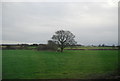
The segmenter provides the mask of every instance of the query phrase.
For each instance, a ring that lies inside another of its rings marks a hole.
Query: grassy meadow
[[[116,75],[117,70],[118,66],[118,51],[116,50],[65,50],[63,53],[51,51],[45,51],[27,50],[3,50],[2,53],[2,60],[3,58],[2,65],[2,75],[3,79],[87,79],[112,78],[112,76]]]

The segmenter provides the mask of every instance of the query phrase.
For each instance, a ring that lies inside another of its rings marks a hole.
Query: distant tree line
[[[58,49],[59,47],[54,41],[50,40],[49,39],[47,44],[1,44],[0,46],[4,51],[6,49],[7,50],[11,49],[15,50],[20,49],[25,49],[32,50],[30,49],[41,50],[47,50],[60,51],[60,49]],[[104,45],[106,44],[102,45],[104,44],[100,45],[96,46],[98,47],[114,47],[112,48],[116,47],[120,48],[120,46],[110,45],[112,46],[108,45]],[[67,47],[73,48],[76,47],[84,47],[84,45],[78,44],[74,45],[68,45]],[[91,45],[89,46],[95,47],[97,47],[94,45]],[[32,47],[33,47],[33,48],[32,49]]]

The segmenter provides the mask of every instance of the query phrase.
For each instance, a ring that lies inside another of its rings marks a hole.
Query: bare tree
[[[60,30],[56,32],[55,31],[55,36],[54,34],[52,38],[54,42],[55,41],[57,45],[58,43],[59,48],[60,47],[62,53],[63,51],[66,46],[75,45],[77,42],[74,40],[75,36],[76,35],[74,35],[69,31]]]

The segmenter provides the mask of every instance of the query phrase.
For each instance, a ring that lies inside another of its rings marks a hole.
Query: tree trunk
[[[61,52],[63,52],[63,49],[65,48],[61,47]]]

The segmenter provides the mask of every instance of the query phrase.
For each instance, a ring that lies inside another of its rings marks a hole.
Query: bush
[[[37,50],[47,50],[56,51],[58,49],[56,47],[47,45],[39,45],[37,48]]]
[[[58,47],[56,43],[54,41],[50,40],[48,40],[48,44],[40,44],[37,48],[37,50],[46,50],[57,51]]]

